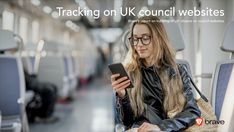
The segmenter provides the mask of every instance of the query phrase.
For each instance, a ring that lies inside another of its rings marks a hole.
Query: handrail
[[[212,78],[212,73],[201,73],[203,74],[198,74],[193,77],[195,78]]]

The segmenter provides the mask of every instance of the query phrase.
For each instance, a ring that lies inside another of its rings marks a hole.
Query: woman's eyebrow
[[[140,34],[139,36],[148,35],[150,35],[150,33],[142,33],[144,34]],[[132,35],[137,37],[139,35],[136,34],[134,34]]]
[[[150,33],[143,33],[145,34],[141,34],[144,35],[150,35]]]

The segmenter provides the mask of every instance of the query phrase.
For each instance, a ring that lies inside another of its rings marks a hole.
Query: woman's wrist
[[[117,94],[119,97],[123,99],[125,97],[126,93],[126,91],[124,90],[120,90],[122,91],[118,91]]]

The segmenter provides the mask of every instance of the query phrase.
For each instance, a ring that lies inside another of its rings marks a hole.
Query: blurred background
[[[180,16],[176,14],[172,17],[161,16],[160,18],[164,20],[219,20],[219,22],[180,22],[171,24],[165,23],[166,28],[174,48],[177,52],[176,57],[181,60],[186,60],[190,66],[190,72],[198,87],[211,101],[213,97],[212,90],[215,70],[217,62],[232,58],[231,57],[232,50],[227,50],[222,51],[220,48],[225,40],[225,31],[229,29],[233,32],[233,28],[227,27],[234,19],[234,0],[0,0],[0,46],[1,56],[8,58],[13,56],[16,60],[17,69],[10,70],[12,63],[9,64],[4,61],[0,61],[1,76],[0,80],[6,78],[6,74],[13,75],[9,78],[12,82],[12,86],[15,82],[12,77],[18,77],[19,82],[6,95],[7,87],[11,85],[1,80],[2,88],[0,95],[0,109],[2,115],[10,118],[2,118],[8,122],[2,121],[2,127],[6,132],[8,127],[12,128],[16,131],[17,122],[19,127],[19,131],[44,132],[113,132],[116,124],[114,107],[113,92],[110,83],[110,73],[106,65],[122,61],[128,49],[127,37],[130,21],[138,18],[138,16],[122,16],[118,12],[116,16],[105,16],[101,13],[99,18],[95,20],[94,16],[60,16],[57,7],[62,7],[67,10],[74,10],[78,8],[90,10],[99,10],[102,12],[105,10],[115,10],[119,11],[120,7],[135,7],[135,11],[136,15],[139,10],[167,10],[174,6],[177,10],[193,9],[195,7],[199,10],[204,10],[208,7],[217,10],[224,10],[225,16]],[[6,101],[12,101],[14,95],[18,95],[17,103],[6,109]],[[24,103],[19,104],[19,97],[23,97]],[[17,121],[13,120],[11,115],[17,115]],[[232,33],[228,39],[234,38]],[[11,125],[12,121],[16,125]],[[13,71],[12,74],[8,71]],[[13,109],[14,111],[8,112]]]

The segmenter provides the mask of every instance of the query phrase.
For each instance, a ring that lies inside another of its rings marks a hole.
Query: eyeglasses
[[[151,40],[151,36],[147,35],[143,35],[142,37],[130,37],[129,40],[130,44],[136,46],[138,45],[139,41],[140,38],[142,44],[145,45],[146,45],[150,44]]]

